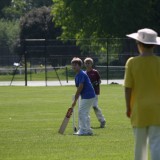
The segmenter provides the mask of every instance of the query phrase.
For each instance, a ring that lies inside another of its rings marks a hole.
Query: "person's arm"
[[[100,85],[101,83],[101,79],[100,78],[98,82],[99,82]]]
[[[96,81],[92,82],[93,87],[96,87],[100,85],[101,83],[101,79],[98,71],[96,69],[95,73],[95,77]]]
[[[101,83],[101,78],[99,72],[97,70],[97,80],[100,85]]]
[[[84,84],[82,83],[80,83],[79,87],[77,89],[75,96],[75,98],[72,104],[72,108],[74,108],[74,106],[75,106],[81,92],[83,88]]]
[[[131,105],[130,107],[131,101],[131,97],[132,89],[130,88],[125,87],[125,94],[126,108],[126,115],[129,119],[130,118],[131,112]]]

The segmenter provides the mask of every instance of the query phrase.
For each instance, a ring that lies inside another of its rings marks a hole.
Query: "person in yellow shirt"
[[[154,49],[156,45],[160,45],[160,38],[154,30],[145,28],[137,31],[139,32],[126,35],[129,37],[136,40],[138,49],[140,54],[139,56],[129,58],[127,62],[126,61],[125,72],[124,85],[125,89],[126,111],[127,117],[131,119],[131,123],[133,127],[135,138],[135,151],[134,160],[148,160],[148,141],[152,160],[160,160],[160,58],[154,54]]]

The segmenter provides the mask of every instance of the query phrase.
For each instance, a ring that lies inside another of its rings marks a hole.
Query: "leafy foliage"
[[[8,46],[11,52],[13,52],[13,48],[15,44],[16,40],[19,36],[19,21],[10,21],[0,20],[0,46]]]
[[[134,0],[128,0],[124,1],[116,0],[79,0],[75,1],[69,0],[53,0],[54,4],[51,12],[55,15],[54,20],[57,26],[62,26],[63,32],[61,38],[75,38],[79,39],[79,38],[112,37],[124,37],[124,35],[128,33],[133,32],[141,28],[148,27],[155,29],[159,32],[160,16],[159,11],[160,5],[158,0],[138,0],[140,1]],[[155,23],[155,19],[158,20]]]
[[[42,0],[13,0],[10,5],[11,6],[8,6],[3,9],[4,17],[8,19],[17,19],[24,15],[27,12],[33,9],[34,8],[38,8],[44,6],[49,6],[53,4],[52,0],[44,0],[46,1]]]
[[[1,0],[0,3],[0,17],[3,17],[4,15],[2,10],[4,10],[2,9],[10,5],[11,4],[11,0]]]
[[[21,28],[20,35],[20,39],[24,39],[28,38],[33,39],[31,38],[42,39],[40,38],[55,39],[59,34],[60,36],[60,29],[55,28],[54,25],[53,20],[52,22],[53,16],[50,15],[50,8],[46,7],[42,7],[40,8],[34,9],[29,12],[23,17],[21,18],[20,23],[20,30]]]

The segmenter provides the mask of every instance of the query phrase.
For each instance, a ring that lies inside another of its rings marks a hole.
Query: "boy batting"
[[[148,160],[148,150],[147,152],[148,146],[149,141],[149,147],[151,155],[151,160],[160,160],[160,58],[153,53],[155,45],[160,45],[160,37],[157,37],[157,33],[153,30],[149,29],[142,29],[135,33],[127,35],[129,37],[136,40],[138,48],[140,55],[136,57],[129,58],[126,64],[125,79],[124,85],[125,87],[126,111],[127,117],[131,119],[131,124],[132,124],[135,137],[135,156],[134,160]]]
[[[82,135],[88,136],[86,135],[91,135],[93,134],[92,130],[90,126],[90,116],[89,118],[90,109],[93,104],[95,97],[95,93],[91,83],[87,75],[81,68],[83,64],[82,60],[79,58],[75,58],[77,57],[73,58],[71,62],[72,68],[75,72],[76,74],[75,78],[75,82],[77,89],[76,93],[75,94],[75,98],[72,104],[72,108],[74,108],[79,97],[80,95],[81,97],[79,107],[78,116],[79,114],[79,128],[78,132],[73,135],[75,135],[84,136]]]
[[[96,94],[96,97],[93,104],[93,108],[97,118],[100,123],[100,127],[103,128],[105,127],[106,121],[103,115],[102,114],[101,110],[98,105],[98,96],[100,93],[100,85],[101,81],[100,76],[98,71],[92,68],[93,64],[94,63],[92,58],[89,57],[85,59],[84,62],[86,68],[86,72],[88,76],[89,77],[91,82]]]

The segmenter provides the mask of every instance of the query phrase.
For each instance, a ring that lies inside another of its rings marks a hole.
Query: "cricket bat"
[[[73,108],[69,108],[64,119],[65,120],[63,120],[58,132],[61,134],[63,134],[66,128],[68,123],[73,111]]]

